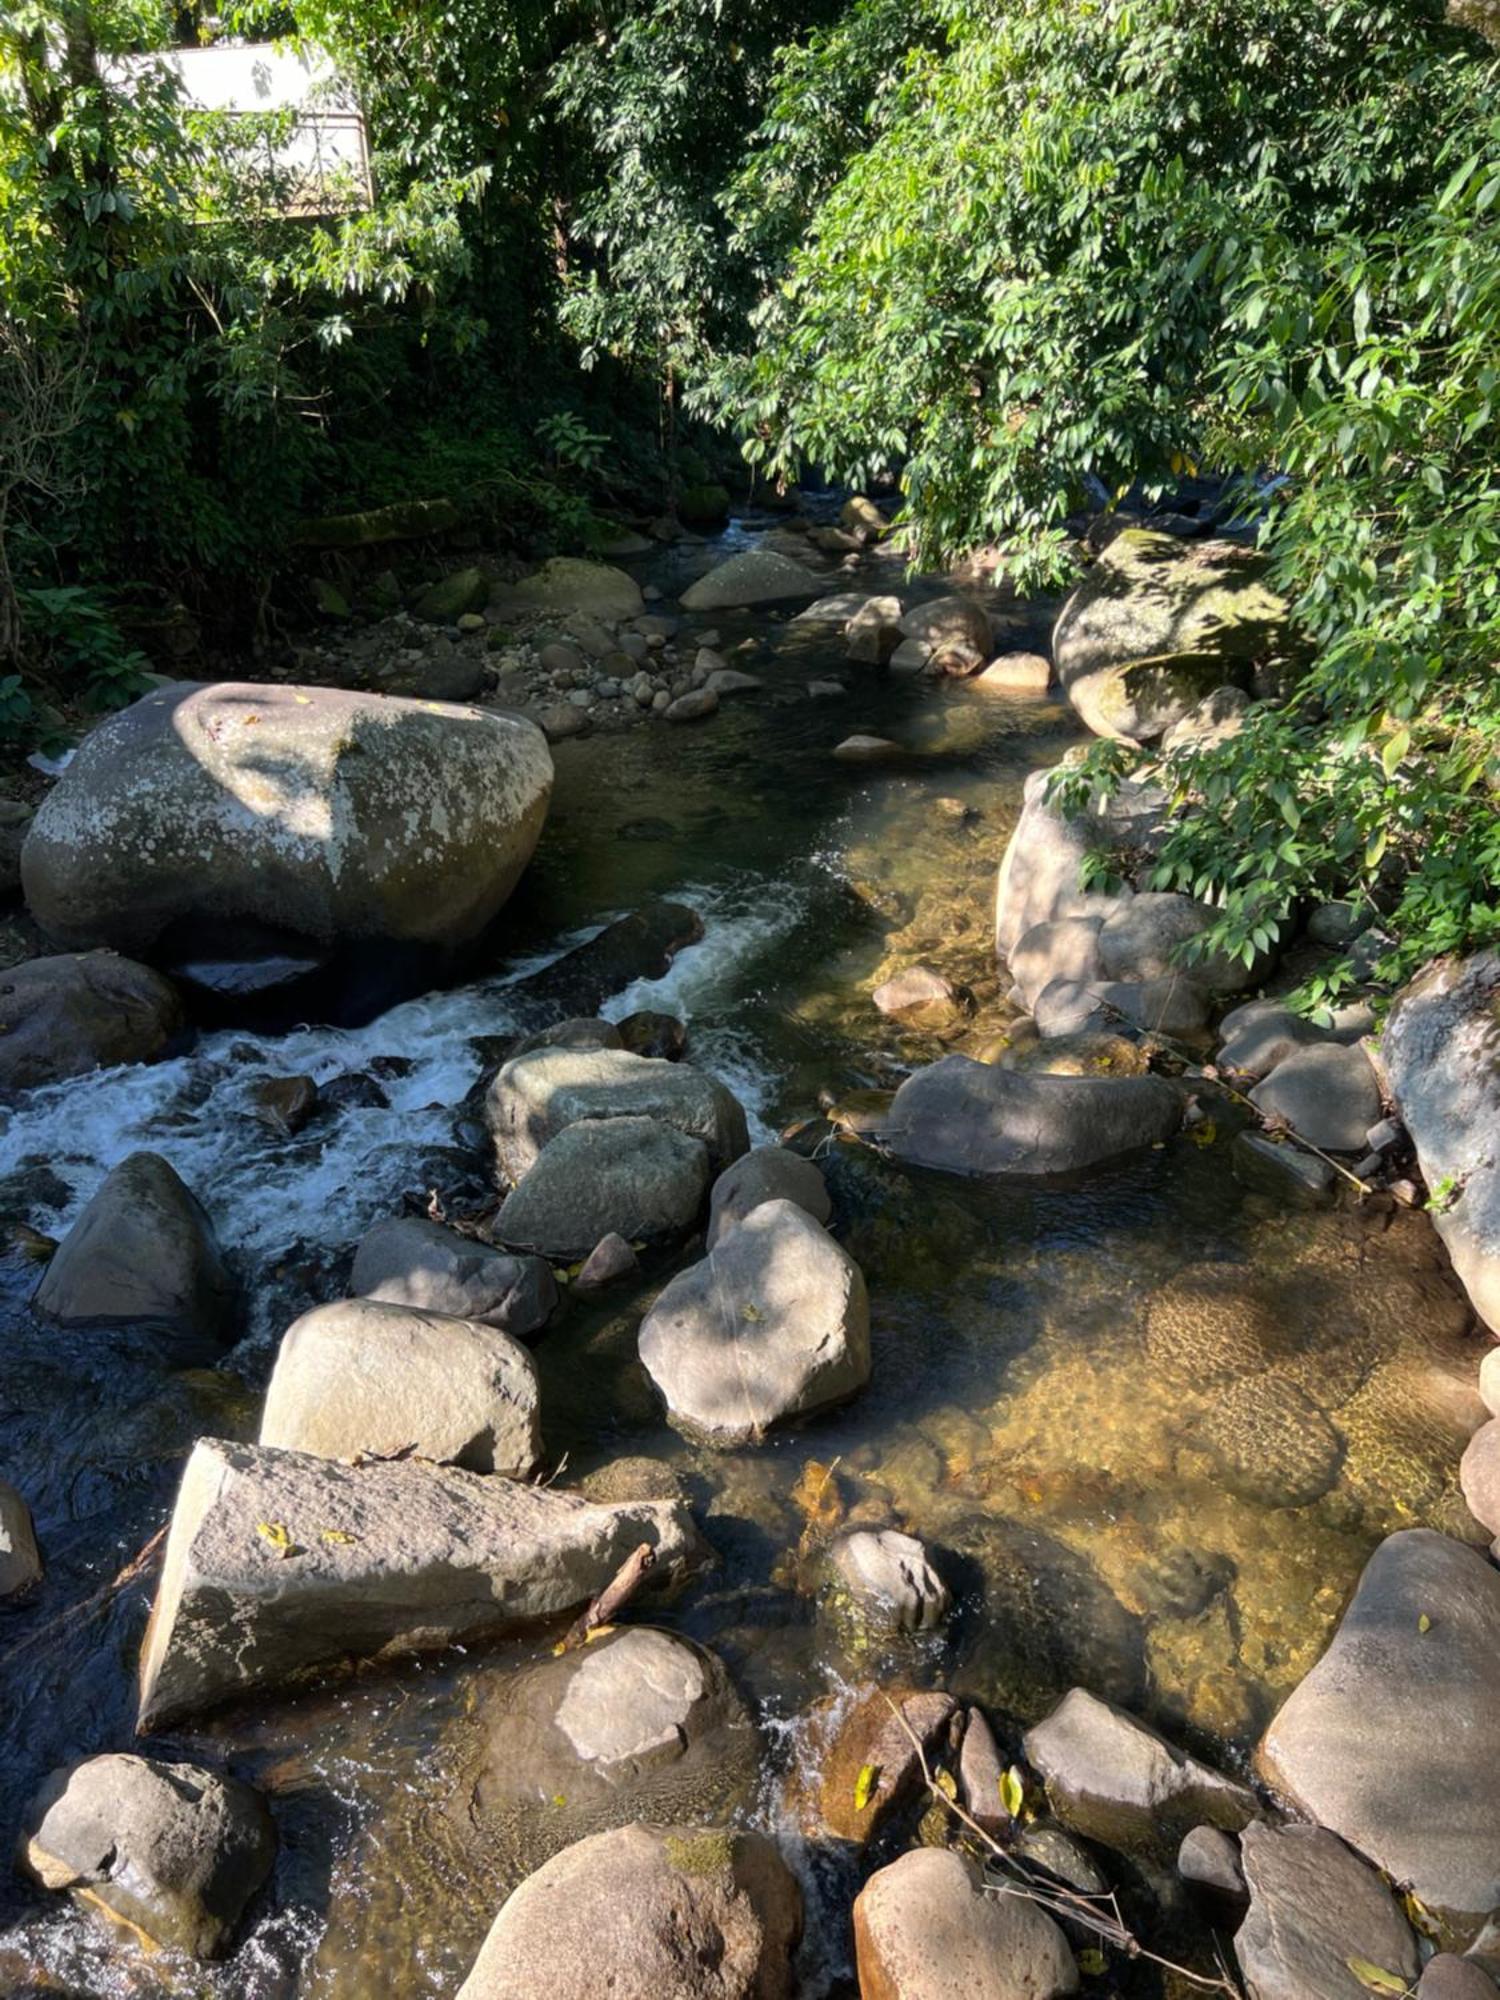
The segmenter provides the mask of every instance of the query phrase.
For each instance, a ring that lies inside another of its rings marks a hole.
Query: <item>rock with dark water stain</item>
[[[987,1893],[979,1864],[956,1851],[917,1847],[871,1877],[856,1900],[853,1913],[856,1962],[862,2000],[1055,2000],[1078,1991],[1078,1967],[1061,1929],[1033,1900]]]
[[[523,1018],[547,1020],[561,1015],[594,1016],[605,999],[637,981],[663,977],[679,951],[703,938],[703,922],[697,911],[683,904],[659,900],[608,924],[597,935],[508,988],[508,1000],[530,1011]]]
[[[1250,1907],[1233,1943],[1251,2000],[1368,2000],[1372,1991],[1404,1992],[1414,1984],[1420,1967],[1415,1937],[1386,1885],[1336,1837],[1319,1826],[1248,1827],[1240,1845]],[[1369,1974],[1385,1979],[1378,1987]]]
[[[185,1015],[175,987],[159,973],[109,950],[36,958],[0,973],[0,1091],[6,1092],[54,1083],[92,1070],[154,1060],[172,1052],[185,1034]]]
[[[311,1118],[319,1103],[318,1085],[310,1075],[268,1076],[257,1080],[250,1086],[249,1101],[253,1115],[277,1135],[288,1138],[296,1135]]]
[[[350,1277],[350,1290],[357,1296],[485,1323],[523,1340],[537,1335],[555,1310],[559,1297],[551,1268],[543,1258],[506,1252],[421,1216],[400,1216],[375,1224],[359,1243]]]
[[[969,1175],[1047,1175],[1083,1169],[1167,1139],[1180,1123],[1182,1100],[1177,1090],[1162,1077],[1055,1076],[1008,1071],[952,1054],[907,1079],[896,1093],[883,1134],[889,1152],[905,1163]]]
[[[375,1657],[385,1659],[507,1633],[580,1609],[597,1595],[642,1542],[657,1554],[651,1583],[669,1585],[704,1560],[704,1548],[685,1503],[648,1501],[598,1506],[570,1493],[413,1460],[348,1464],[299,1453],[205,1438],[194,1449],[179,1489],[141,1658],[139,1730],[150,1731],[226,1700]]]
[[[236,1296],[207,1213],[166,1160],[151,1152],[132,1153],[111,1172],[65,1236],[32,1297],[35,1311],[66,1326],[142,1326],[162,1335],[173,1352],[186,1357],[216,1352],[232,1338]]]
[[[117,1923],[154,1945],[206,1958],[220,1955],[248,1903],[270,1875],[276,1843],[270,1815],[259,1792],[234,1779],[191,1763],[167,1763],[127,1754],[93,1756],[52,1774],[31,1804],[23,1832],[22,1859],[26,1871],[48,1889],[71,1891],[84,1910]]]
[[[631,1052],[642,1056],[673,1061],[680,1060],[685,1052],[687,1040],[686,1025],[680,1017],[655,1010],[638,1010],[622,1019],[617,1025],[620,1045]]]

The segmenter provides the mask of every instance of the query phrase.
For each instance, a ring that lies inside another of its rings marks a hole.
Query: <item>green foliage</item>
[[[609,440],[604,434],[593,431],[572,411],[554,412],[537,425],[537,437],[555,465],[589,473],[599,471]]]
[[[35,646],[66,681],[81,687],[93,707],[112,708],[124,705],[140,693],[148,663],[143,653],[125,641],[113,615],[96,592],[78,585],[20,590],[22,616]]]

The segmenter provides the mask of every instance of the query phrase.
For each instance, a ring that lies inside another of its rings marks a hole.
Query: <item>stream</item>
[[[1421,1523],[1463,1531],[1457,1459],[1478,1421],[1470,1316],[1425,1217],[1396,1209],[1292,1211],[1240,1186],[1229,1165],[1233,1119],[1068,1185],[977,1184],[902,1169],[847,1139],[825,1150],[837,1232],[866,1275],[872,1306],[873,1379],[852,1405],[743,1452],[692,1447],[669,1428],[635,1353],[635,1330],[662,1277],[567,1308],[536,1346],[547,1453],[569,1482],[627,1454],[675,1468],[720,1559],[717,1571],[656,1617],[716,1649],[763,1725],[759,1768],[703,1774],[703,1813],[734,1809],[781,1835],[810,1892],[804,1999],[851,1994],[846,1877],[799,1832],[796,1798],[807,1711],[871,1675],[841,1651],[812,1590],[819,1536],[845,1519],[900,1525],[935,1547],[958,1588],[950,1623],[888,1667],[987,1705],[1006,1743],[1079,1682],[1234,1767],[1319,1653],[1368,1554],[1392,1530]],[[152,1579],[107,1587],[166,1518],[185,1452],[201,1433],[252,1438],[276,1343],[297,1312],[340,1293],[359,1234],[414,1190],[477,1206],[484,1166],[454,1138],[453,1113],[516,1016],[514,984],[613,917],[665,896],[697,908],[705,933],[663,976],[613,996],[607,1015],[654,1007],[687,1021],[689,1061],[721,1078],[744,1103],[758,1141],[860,1090],[889,1088],[943,1047],[880,1016],[868,998],[879,976],[921,959],[969,983],[983,1024],[1004,1019],[989,933],[994,877],[1028,776],[1078,739],[1065,707],[845,665],[837,629],[748,612],[709,620],[767,684],[701,724],[582,736],[557,746],[553,809],[533,866],[501,924],[508,957],[471,983],[408,1000],[360,1028],[216,1029],[179,1060],[94,1075],[33,1094],[0,1129],[5,1213],[59,1236],[110,1165],[142,1146],[162,1152],[206,1203],[248,1299],[245,1337],[219,1368],[172,1372],[127,1346],[34,1324],[24,1307],[36,1266],[4,1264],[0,1469],[30,1499],[48,1572],[38,1594],[0,1608],[0,1818],[8,1840],[41,1776],[72,1756],[132,1746],[134,1670]],[[152,1747],[229,1766],[269,1794],[282,1841],[275,1876],[230,1959],[210,1969],[144,1953],[8,1872],[0,1875],[0,1994],[269,2000],[452,1996],[505,1896],[525,1872],[594,1826],[564,1804],[477,1829],[466,1803],[487,1720],[534,1643],[448,1653],[212,1716]],[[390,1103],[330,1110],[289,1141],[256,1122],[246,1096],[257,1075],[376,1075]],[[856,729],[894,737],[908,754],[877,768],[834,763],[831,747]],[[1017,644],[1046,631],[1045,609],[1016,608]],[[834,674],[844,698],[808,700],[806,682]],[[754,542],[737,526],[711,554]]]

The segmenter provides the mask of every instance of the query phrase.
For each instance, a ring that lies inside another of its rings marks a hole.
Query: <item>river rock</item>
[[[1250,705],[1250,696],[1241,688],[1230,685],[1217,688],[1201,700],[1179,721],[1166,730],[1161,739],[1161,748],[1167,752],[1208,749],[1228,741],[1239,733]]]
[[[514,1631],[584,1607],[642,1542],[655,1548],[659,1579],[670,1582],[701,1560],[702,1546],[685,1504],[652,1501],[600,1507],[568,1492],[411,1460],[350,1465],[298,1452],[203,1438],[190,1456],[178,1493],[141,1658],[139,1730],[149,1731],[216,1703],[363,1658],[387,1658]]]
[[[866,542],[877,539],[884,534],[888,525],[886,518],[876,503],[864,495],[852,495],[840,508],[839,523],[842,529]]]
[[[1236,1956],[1252,2000],[1370,2000],[1371,1986],[1354,1968],[1361,1961],[1408,1988],[1416,1981],[1419,1964],[1416,1941],[1389,1889],[1342,1842],[1320,1827],[1258,1825],[1248,1828],[1242,1842],[1242,1861],[1251,1904],[1234,1941]]]
[[[1500,1645],[1500,1574],[1476,1551],[1431,1530],[1412,1529],[1390,1536],[1373,1554],[1328,1651],[1274,1717],[1257,1751],[1257,1768],[1277,1793],[1349,1842],[1402,1888],[1409,1888],[1452,1935],[1468,1942],[1500,1901],[1500,1795],[1491,1779],[1500,1746],[1500,1685],[1493,1668]]]
[[[1142,1031],[1175,1037],[1195,1035],[1206,1023],[1211,1005],[1207,992],[1199,983],[1181,974],[1138,980],[1104,980],[1089,990],[1097,1002],[1107,1026],[1122,1022]]]
[[[36,1540],[30,1511],[22,1495],[7,1482],[0,1480],[0,1600],[14,1596],[39,1581],[43,1573],[43,1566]]]
[[[1247,1002],[1223,1016],[1218,1026],[1222,1041],[1216,1060],[1219,1068],[1262,1081],[1277,1065],[1304,1048],[1323,1044],[1332,1039],[1325,1030],[1275,1000],[1256,1000]]]
[[[89,1757],[49,1776],[28,1810],[21,1854],[26,1870],[47,1889],[71,1891],[83,1909],[125,1925],[152,1945],[206,1958],[220,1955],[248,1903],[270,1875],[276,1844],[271,1817],[260,1794],[244,1783],[191,1763],[166,1763],[125,1753]]]
[[[929,1630],[941,1624],[951,1605],[951,1593],[933,1566],[926,1549],[918,1539],[892,1529],[852,1531],[838,1538],[830,1552],[829,1561],[839,1606],[862,1637]]]
[[[1226,995],[1258,982],[1268,967],[1263,956],[1248,965],[1224,952],[1190,958],[1178,955],[1215,920],[1216,912],[1184,895],[1162,892],[1139,892],[1104,921],[1099,932],[1098,951],[1106,979],[1142,982],[1181,977],[1213,992]]]
[[[607,998],[638,980],[662,978],[680,950],[703,938],[703,920],[691,906],[664,900],[653,902],[608,924],[601,932],[508,989],[518,999],[545,1005],[555,1014],[593,1015]]]
[[[1500,1345],[1491,1345],[1486,1349],[1480,1364],[1478,1383],[1481,1398],[1492,1416],[1500,1416]]]
[[[951,1695],[937,1690],[916,1692],[879,1688],[862,1695],[844,1715],[842,1700],[835,1698],[815,1713],[812,1738],[826,1737],[832,1724],[831,1740],[820,1741],[814,1763],[816,1794],[806,1815],[809,1833],[866,1847],[906,1810],[918,1804],[925,1790],[919,1747],[930,1769],[951,1764],[954,1741],[961,1725],[960,1707]],[[874,1773],[874,1783],[859,1781],[866,1768]]]
[[[159,687],[91,731],[38,812],[22,854],[26,899],[41,926],[64,945],[145,949],[170,926],[190,929],[203,920],[254,919],[316,939],[365,938],[447,945],[472,939],[501,909],[529,860],[546,813],[553,770],[542,732],[517,716],[334,689],[223,683]]]
[[[688,1065],[638,1056],[622,1050],[545,1048],[527,1052],[503,1065],[486,1093],[485,1118],[493,1137],[499,1169],[513,1186],[534,1166],[543,1149],[567,1127],[578,1122],[629,1118],[657,1120],[704,1144],[713,1167],[721,1169],[749,1149],[745,1111],[721,1083]]]
[[[1262,1116],[1283,1120],[1301,1137],[1323,1150],[1333,1152],[1364,1152],[1366,1131],[1381,1116],[1380,1088],[1371,1064],[1362,1049],[1334,1042],[1293,1050],[1249,1095]]]
[[[111,1325],[144,1326],[165,1336],[173,1350],[186,1355],[212,1352],[232,1339],[235,1317],[235,1293],[207,1214],[168,1162],[155,1153],[133,1153],[112,1170],[72,1226],[46,1268],[31,1302],[39,1314],[68,1326]]]
[[[777,1144],[753,1148],[720,1174],[712,1186],[707,1244],[709,1249],[756,1208],[773,1199],[791,1200],[820,1224],[830,1221],[832,1206],[823,1174],[814,1162]]]
[[[44,1085],[92,1070],[156,1059],[171,1052],[185,1030],[184,1010],[175,987],[156,971],[107,950],[36,958],[0,972],[0,1093]]]
[[[902,614],[899,628],[901,637],[924,645],[931,654],[957,650],[972,658],[976,669],[988,661],[993,650],[993,640],[988,616],[976,603],[956,593],[913,605]]]
[[[1110,1033],[1110,1016],[1103,1000],[1100,981],[1087,984],[1059,977],[1050,981],[1037,993],[1032,1004],[1033,1023],[1040,1039],[1046,1042],[1104,1035]]]
[[[1197,1826],[1184,1836],[1177,1855],[1177,1872],[1182,1879],[1227,1901],[1244,1902],[1247,1893],[1238,1844],[1232,1836],[1217,1827]]]
[[[257,1078],[248,1089],[247,1101],[253,1116],[279,1137],[290,1138],[303,1128],[316,1110],[319,1102],[318,1085],[309,1074]]]
[[[1127,1851],[1150,1853],[1176,1847],[1185,1832],[1202,1823],[1236,1833],[1251,1823],[1260,1809],[1253,1793],[1182,1752],[1134,1717],[1080,1688],[1074,1688],[1045,1720],[1028,1731],[1023,1742],[1027,1759],[1044,1780],[1051,1807],[1065,1825],[1086,1838]]]
[[[451,573],[423,589],[412,603],[412,612],[417,618],[434,623],[454,623],[465,614],[481,610],[489,597],[489,579],[477,567],[469,567]]]
[[[1451,1954],[1441,1953],[1431,1959],[1424,1969],[1416,1990],[1416,2000],[1496,2000],[1497,1989],[1492,1979],[1476,1964]]]
[[[504,1252],[422,1217],[401,1215],[375,1224],[359,1243],[350,1277],[350,1291],[357,1296],[497,1327],[521,1340],[539,1333],[557,1306],[558,1292],[551,1268],[543,1258]]]
[[[1042,991],[1054,982],[1088,988],[1105,977],[1099,950],[1100,917],[1064,917],[1035,925],[1019,938],[1008,954],[1009,970],[1027,1010],[1032,1012]]]
[[[1108,894],[1082,889],[1080,871],[1086,855],[1098,849],[1119,851],[1141,863],[1148,858],[1163,833],[1166,802],[1164,794],[1141,782],[1125,782],[1109,802],[1098,802],[1083,814],[1067,815],[1045,796],[1055,773],[1045,769],[1031,774],[1023,788],[1023,807],[1003,857],[997,882],[995,921],[996,948],[1005,957],[1024,934],[1037,924],[1074,916],[1106,918],[1121,906],[1131,889]]]
[[[986,1832],[995,1833],[1010,1822],[1002,1795],[1003,1776],[1006,1767],[990,1724],[980,1709],[971,1705],[966,1709],[957,1776],[959,1803]]]
[[[1173,536],[1143,529],[1126,529],[1111,542],[1065,604],[1053,633],[1053,655],[1060,679],[1079,717],[1097,734],[1148,743],[1185,718],[1213,691],[1226,684],[1247,686],[1255,664],[1286,652],[1288,641],[1288,608],[1265,581],[1268,564],[1264,554],[1224,540],[1186,543]]]
[[[983,691],[1004,694],[1045,696],[1050,687],[1053,675],[1052,663],[1048,657],[1038,653],[1022,651],[1004,654],[994,660],[977,675],[974,685]]]
[[[1500,1536],[1500,1420],[1492,1418],[1473,1435],[1463,1455],[1460,1468],[1460,1481],[1465,1500],[1472,1515],[1494,1536]]]
[[[574,1292],[585,1295],[602,1290],[639,1272],[639,1260],[629,1241],[616,1232],[611,1232],[600,1239],[584,1261],[574,1281]]]
[[[716,566],[681,594],[682,607],[692,613],[816,596],[822,586],[819,577],[804,564],[784,554],[766,550],[742,551]]]
[[[613,623],[637,618],[646,611],[640,588],[628,573],[616,567],[581,558],[554,557],[540,569],[497,595],[496,608],[505,616],[548,613],[573,615],[592,622]]]
[[[284,1336],[267,1390],[260,1431],[260,1444],[333,1458],[392,1457],[413,1453],[425,1459],[526,1479],[535,1468],[541,1449],[539,1394],[534,1363],[518,1341],[490,1324],[357,1297],[316,1308],[298,1318]]]
[[[901,745],[890,739],[865,733],[857,733],[842,740],[831,753],[836,761],[852,764],[882,764],[898,759],[905,754]]]
[[[763,688],[764,682],[759,676],[726,666],[722,666],[710,672],[701,692],[714,697],[716,703],[724,696],[758,691]],[[667,719],[672,719],[670,708]]]
[[[705,1828],[668,1829],[636,1824],[589,1837],[566,1848],[525,1880],[503,1906],[456,2000],[635,2000],[791,2000],[792,1956],[802,1928],[802,1900],[796,1882],[771,1840],[754,1832]]]
[[[692,1227],[701,1211],[710,1180],[709,1152],[702,1141],[653,1116],[591,1118],[570,1125],[548,1144],[501,1204],[492,1232],[503,1243],[566,1262],[587,1256],[605,1235],[618,1235],[629,1243],[674,1238]]]
[[[852,616],[845,628],[846,658],[855,663],[885,665],[901,640],[901,604],[898,596],[882,595],[868,599]]]
[[[619,1045],[635,1054],[670,1061],[679,1061],[687,1050],[687,1031],[685,1022],[678,1016],[655,1010],[642,1009],[622,1018],[617,1024]]]
[[[664,719],[670,722],[683,722],[704,719],[716,712],[719,705],[719,695],[706,686],[687,691],[670,702],[663,712]]]
[[[1439,960],[1403,991],[1386,1022],[1380,1041],[1380,1058],[1398,1110],[1411,1135],[1426,1184],[1441,1197],[1432,1203],[1432,1218],[1477,1313],[1492,1330],[1500,1331],[1500,1066],[1495,1053],[1495,1025],[1500,1003],[1500,951],[1489,950],[1462,960]]]
[[[1325,1207],[1335,1198],[1337,1175],[1329,1162],[1288,1141],[1278,1141],[1257,1132],[1238,1132],[1231,1146],[1231,1164],[1236,1177],[1245,1185],[1293,1206]]]
[[[690,1640],[648,1626],[620,1626],[561,1658],[520,1670],[506,1690],[502,1714],[475,1784],[474,1804],[482,1813],[508,1802],[544,1807],[561,1795],[571,1803],[636,1788],[647,1774],[686,1760],[726,1759],[754,1743],[753,1725],[718,1658]]]
[[[1085,1168],[1170,1137],[1181,1119],[1181,1099],[1170,1083],[1159,1077],[1056,1076],[1004,1070],[952,1054],[907,1079],[895,1094],[883,1135],[891,1154],[909,1164],[965,1174],[1059,1174]]]
[[[973,1860],[952,1850],[918,1847],[874,1874],[856,1899],[853,1912],[856,1961],[862,2000],[1049,2000],[1078,1991],[1078,1969],[1071,1950],[1058,1925],[1037,1905],[1020,1896],[987,1894],[980,1868]]]
[[[791,1200],[763,1202],[719,1238],[705,1259],[670,1281],[639,1329],[640,1359],[665,1399],[671,1421],[688,1435],[723,1449],[759,1441],[769,1426],[846,1401],[868,1380],[870,1369],[869,1312],[865,1283],[857,1265],[817,1222]]]
[[[911,1026],[929,1028],[948,1026],[961,1019],[966,1011],[963,994],[946,976],[925,965],[907,966],[875,988],[872,997],[874,1005],[883,1015],[899,1017]]]

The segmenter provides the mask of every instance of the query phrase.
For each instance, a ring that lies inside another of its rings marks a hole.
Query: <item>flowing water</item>
[[[537,1345],[548,1453],[573,1480],[627,1454],[674,1467],[720,1557],[719,1569],[661,1618],[717,1649],[761,1720],[760,1768],[696,1772],[689,1798],[635,1800],[615,1816],[738,1810],[781,1832],[812,1890],[804,1995],[847,1992],[846,1876],[801,1835],[786,1780],[807,1743],[799,1716],[871,1671],[845,1655],[816,1598],[819,1550],[841,1522],[897,1523],[941,1550],[959,1599],[945,1636],[886,1666],[982,1700],[1010,1735],[1080,1681],[1230,1762],[1241,1760],[1277,1702],[1315,1660],[1367,1553],[1390,1530],[1422,1521],[1474,1535],[1456,1490],[1457,1457],[1480,1413],[1469,1319],[1425,1219],[1398,1211],[1291,1212],[1239,1187],[1228,1164],[1232,1116],[1072,1186],[982,1185],[904,1171],[848,1140],[825,1152],[840,1234],[866,1273],[873,1307],[874,1379],[850,1407],[744,1453],[689,1447],[668,1427],[635,1355],[635,1327],[663,1275],[587,1308],[576,1302]],[[247,1289],[247,1335],[219,1369],[172,1373],[131,1347],[32,1324],[23,1304],[35,1267],[8,1267],[0,1467],[31,1499],[49,1572],[38,1596],[0,1609],[0,1819],[8,1838],[41,1774],[69,1757],[131,1744],[134,1669],[151,1579],[108,1587],[166,1515],[184,1452],[200,1433],[251,1437],[276,1340],[298,1310],[339,1294],[355,1240],[409,1191],[435,1187],[459,1206],[483,1198],[483,1164],[454,1137],[453,1111],[518,1013],[515,981],[610,917],[663,894],[697,907],[705,933],[662,977],[614,996],[610,1016],[652,1006],[688,1021],[691,1058],[737,1091],[760,1138],[860,1090],[887,1088],[942,1047],[884,1021],[868,1000],[881,971],[921,957],[968,981],[979,1005],[973,1037],[1005,1018],[987,938],[992,883],[1028,770],[1054,762],[1074,737],[1058,707],[847,668],[831,631],[762,616],[715,619],[727,645],[752,637],[766,688],[693,728],[646,727],[562,744],[553,810],[537,859],[505,922],[512,958],[482,980],[408,1001],[362,1028],[214,1032],[177,1062],[99,1075],[33,1096],[0,1136],[6,1210],[58,1234],[112,1163],[143,1145],[165,1153],[205,1200]],[[481,1823],[469,1808],[475,1773],[529,1645],[446,1655],[213,1717],[163,1747],[228,1763],[272,1795],[282,1842],[275,1879],[231,1959],[213,1969],[150,1956],[11,1878],[0,1878],[0,1993],[337,2000],[453,1994],[499,1904],[521,1874],[598,1823],[563,1805]],[[332,1111],[288,1141],[255,1122],[246,1096],[257,1075],[376,1073],[390,1105]],[[908,752],[890,767],[844,767],[829,750],[854,729],[892,734]],[[833,669],[847,695],[808,701],[805,682]]]

